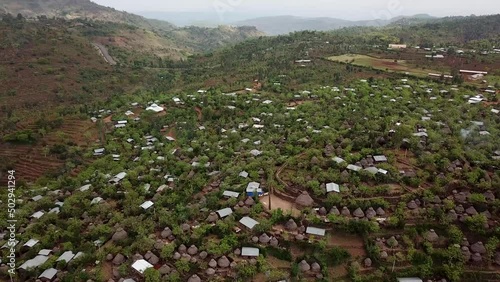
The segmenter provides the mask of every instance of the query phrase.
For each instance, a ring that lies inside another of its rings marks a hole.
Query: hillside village
[[[61,77],[66,69],[55,68],[48,73],[45,62],[24,66],[31,55],[36,61],[53,53],[32,51],[32,42],[40,42],[40,48],[49,48],[43,39],[22,35],[27,44],[10,32],[21,24],[24,31],[38,29],[19,19],[0,26],[10,37],[1,42],[4,51],[18,50],[20,63],[0,70],[12,74],[22,70],[34,79],[59,77],[59,81],[75,98],[60,97],[60,106],[41,95],[36,106],[19,102],[37,90],[25,89],[1,97],[13,99],[2,109],[15,108],[2,125],[2,168],[16,173],[16,235],[12,241],[6,221],[0,225],[0,277],[10,279],[7,255],[12,249],[17,258],[15,281],[190,281],[407,281],[498,281],[500,274],[500,131],[500,92],[496,38],[484,37],[485,42],[418,44],[396,44],[390,28],[382,41],[379,33],[365,33],[362,41],[356,28],[330,33],[308,31],[283,36],[252,39],[213,53],[196,55],[182,62],[136,53],[127,58],[127,51],[115,46],[105,46],[116,63],[112,65],[94,39],[83,31],[63,35],[69,23],[48,20],[60,43],[82,51],[71,53],[58,50],[68,61],[80,59],[87,69]],[[12,162],[7,158],[26,154],[27,146],[48,164],[27,158]],[[8,210],[0,210],[1,218],[8,218]],[[1,202],[6,203],[8,191],[3,191]]]
[[[445,86],[408,79],[396,81],[359,81],[347,86],[325,86],[282,97],[252,90],[239,93],[218,93],[203,91],[176,96],[163,95],[153,102],[122,102],[118,108],[96,110],[95,114],[109,112],[105,147],[97,145],[87,153],[96,159],[89,168],[63,184],[50,183],[47,187],[31,187],[25,194],[26,229],[20,236],[21,255],[26,261],[20,267],[25,275],[49,280],[69,274],[74,266],[90,264],[102,269],[98,280],[141,279],[150,267],[170,282],[190,274],[189,281],[205,281],[213,277],[247,277],[267,273],[266,277],[287,278],[285,269],[290,268],[306,279],[331,279],[341,274],[373,273],[375,265],[393,265],[401,270],[390,274],[396,277],[412,276],[422,272],[427,262],[422,260],[417,269],[404,270],[409,263],[415,265],[418,254],[442,252],[441,259],[454,259],[446,275],[463,268],[499,268],[499,252],[488,248],[496,243],[477,234],[487,234],[498,228],[498,209],[494,189],[500,182],[494,168],[500,156],[498,141],[489,137],[498,134],[498,114],[493,106],[468,101],[478,93],[455,86]],[[462,142],[472,148],[485,148],[487,153],[474,162],[458,157],[463,154],[442,140],[450,140],[454,130],[468,131]],[[266,261],[265,256],[281,260],[278,268]],[[343,270],[331,271],[348,260],[351,264]],[[444,160],[433,159],[431,152],[438,150]],[[50,234],[38,233],[40,226],[48,226]],[[482,96],[481,102],[496,98],[496,94]],[[482,183],[477,190],[469,187],[478,180]],[[451,257],[453,252],[463,254],[466,259]],[[465,232],[458,229],[455,224],[464,224]],[[184,205],[177,204],[180,199],[187,199]],[[203,109],[198,117],[195,108]],[[372,104],[368,111],[365,100]],[[61,240],[66,243],[51,245]]]

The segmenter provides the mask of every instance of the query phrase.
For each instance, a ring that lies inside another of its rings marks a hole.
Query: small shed
[[[227,190],[223,192],[223,196],[227,198],[237,198],[239,197],[239,193],[237,192],[232,191],[228,190]]]
[[[386,156],[384,155],[375,155],[377,156],[373,156],[374,161],[379,163],[382,162],[386,162],[388,161]]]
[[[258,257],[259,255],[260,250],[258,248],[248,247],[243,247],[241,251],[241,256],[246,257]]]
[[[37,219],[41,218],[44,214],[44,212],[42,211],[38,211],[34,213],[30,216],[33,218]]]
[[[397,278],[397,281],[400,282],[423,282],[423,280],[419,278],[414,277],[411,277],[407,278]]]
[[[358,172],[359,171],[363,168],[362,167],[350,164],[347,166],[347,170],[348,168],[349,170]]]
[[[143,259],[141,259],[134,262],[131,267],[138,272],[138,273],[143,274],[146,269],[151,268],[154,266],[147,261]]]
[[[325,236],[327,230],[314,227],[307,227],[306,231],[306,235],[307,234],[318,236],[322,236],[321,237]]]
[[[264,195],[263,194],[263,192],[261,188],[260,187],[260,183],[256,182],[251,182],[247,185],[246,192],[247,196],[253,197],[257,195],[260,196]]]
[[[327,184],[326,185],[326,191],[327,193],[334,192],[340,193],[340,186],[338,184],[334,183],[329,183]]]
[[[40,240],[34,239],[30,239],[30,240],[26,242],[23,246],[23,247],[27,247],[30,248],[36,245],[39,241]]]
[[[151,201],[147,201],[145,202],[139,206],[145,210],[149,209],[150,207],[154,205],[155,204]]]
[[[223,208],[225,209],[218,210],[217,213],[221,219],[222,218],[223,218],[228,216],[232,214],[233,212],[231,208]]]
[[[66,261],[66,263],[69,263],[74,257],[75,256],[72,251],[67,251],[63,253],[56,261],[57,262],[62,261]]]
[[[244,217],[238,222],[240,223],[244,226],[248,228],[249,229],[253,229],[254,226],[258,224],[259,224],[259,222],[249,217]]]
[[[57,269],[53,268],[48,268],[50,269],[46,269],[38,278],[46,281],[52,281],[56,275],[57,273]]]
[[[29,260],[28,260],[22,264],[19,268],[25,270],[27,270],[31,268],[35,268],[41,265],[47,261],[49,257],[48,256],[40,255],[39,255],[34,258]]]

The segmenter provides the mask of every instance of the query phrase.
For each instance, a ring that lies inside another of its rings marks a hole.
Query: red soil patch
[[[286,105],[289,107],[294,107],[302,104],[306,102],[307,101],[299,100],[301,101],[296,101],[290,102]]]
[[[366,251],[364,245],[363,239],[359,236],[347,235],[342,233],[330,232],[327,241],[327,245],[331,247],[336,246],[341,247],[345,249],[350,253],[353,258],[360,257],[366,257]]]
[[[482,105],[485,107],[496,105],[500,105],[500,102],[482,102]]]
[[[175,129],[171,128],[167,134],[167,136],[171,137],[175,139],[176,139],[176,136]]]
[[[112,123],[112,119],[113,115],[111,115],[106,117],[103,119],[104,124],[105,123]]]
[[[202,109],[199,107],[195,107],[195,110],[197,114],[198,120],[201,121],[202,119]]]
[[[31,145],[23,145],[0,143],[0,161],[4,164],[11,166],[16,170],[16,179],[32,182],[36,180],[43,175],[49,172],[58,172],[64,165],[67,160],[62,160],[51,154],[46,150],[56,144],[64,144],[71,142],[79,146],[84,147],[88,145],[96,138],[97,134],[95,126],[91,121],[74,119],[68,119],[64,121],[62,126],[50,132],[35,144]]]

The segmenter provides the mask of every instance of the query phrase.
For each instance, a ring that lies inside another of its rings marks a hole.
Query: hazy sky
[[[436,16],[483,14],[493,14],[500,13],[500,0],[480,0],[468,1],[446,0],[349,0],[233,0],[114,0],[92,0],[96,3],[131,12],[138,11],[178,11],[201,12],[222,17],[233,14],[254,16],[267,15],[323,16],[357,20],[364,19],[370,20],[378,18],[394,17],[400,15],[410,15],[422,13],[426,13]]]

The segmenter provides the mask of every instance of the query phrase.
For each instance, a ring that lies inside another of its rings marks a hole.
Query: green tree
[[[145,282],[161,282],[161,275],[159,271],[153,268],[149,268],[144,271]]]

